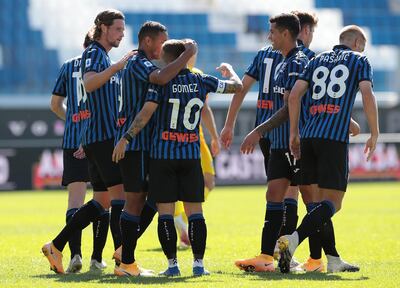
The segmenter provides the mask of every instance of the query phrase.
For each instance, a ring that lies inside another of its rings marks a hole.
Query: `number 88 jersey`
[[[356,95],[359,89],[359,82],[364,81],[372,81],[372,69],[367,57],[343,45],[337,45],[332,50],[324,52],[315,57],[304,70],[299,79],[309,82],[309,93],[306,93],[308,106],[308,117],[301,130],[301,138],[320,138],[343,142],[348,142],[350,121],[352,109]]]
[[[146,101],[151,101],[159,104],[153,119],[155,124],[153,129],[151,151],[149,156],[153,159],[200,159],[199,126],[203,106],[206,99],[206,95],[210,92],[223,92],[225,88],[225,83],[217,78],[209,75],[193,73],[187,69],[183,69],[177,76],[164,86],[150,85],[146,97]]]

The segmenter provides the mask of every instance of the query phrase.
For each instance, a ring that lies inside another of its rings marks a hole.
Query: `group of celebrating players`
[[[345,26],[339,37],[340,45],[318,55],[308,49],[318,20],[315,14],[298,11],[280,14],[270,18],[269,39],[272,45],[260,49],[241,81],[230,64],[223,63],[217,68],[226,80],[222,80],[193,69],[198,46],[193,40],[168,40],[167,28],[158,22],[145,21],[138,34],[138,49],[127,54],[114,65],[107,54],[114,47],[118,47],[124,35],[124,16],[119,10],[105,10],[97,15],[93,27],[86,36],[83,55],[64,62],[54,89],[51,104],[52,110],[66,121],[63,143],[64,157],[63,185],[68,186],[69,198],[66,225],[56,237],[41,248],[53,271],[63,274],[62,251],[68,241],[71,249],[71,260],[66,273],[79,272],[82,266],[80,246],[81,231],[93,221],[93,251],[90,264],[92,269],[104,269],[106,265],[101,257],[110,226],[114,244],[115,276],[148,276],[154,273],[139,266],[134,255],[137,242],[158,211],[158,237],[169,266],[159,275],[180,276],[177,258],[177,225],[181,240],[191,246],[193,254],[193,276],[209,275],[203,264],[207,234],[207,229],[202,209],[205,193],[213,188],[212,158],[199,128],[200,118],[212,136],[212,150],[214,157],[219,151],[218,136],[211,111],[206,102],[208,93],[234,93],[219,141],[228,149],[232,142],[235,123],[242,101],[254,82],[259,81],[256,128],[247,135],[240,148],[243,154],[252,153],[258,142],[263,153],[268,182],[266,211],[261,243],[261,252],[257,257],[234,261],[240,270],[260,272],[275,271],[274,259],[278,259],[281,272],[300,271],[326,271],[320,254],[323,248],[328,260],[327,272],[359,271],[358,267],[342,260],[335,247],[335,238],[331,217],[340,209],[348,178],[348,137],[359,133],[359,125],[350,117],[356,94],[360,89],[371,135],[366,144],[367,161],[374,151],[379,133],[376,102],[372,90],[372,69],[366,57],[362,55],[366,42],[366,36],[359,26]],[[307,262],[300,264],[293,257],[296,247],[308,236],[311,255]],[[299,189],[308,212],[298,228],[297,202]],[[93,199],[83,205],[88,180],[93,186]],[[184,210],[176,211],[176,204],[182,201]],[[66,109],[62,104],[66,96],[68,100]]]

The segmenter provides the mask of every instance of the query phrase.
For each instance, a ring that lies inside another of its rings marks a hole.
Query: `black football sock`
[[[205,253],[207,234],[207,229],[204,217],[202,213],[191,214],[188,218],[189,225],[188,230],[189,238],[192,248],[194,259],[203,259]]]
[[[82,230],[86,227],[93,221],[97,219],[103,212],[104,214],[104,209],[101,204],[96,201],[92,199],[81,207],[75,212],[70,220],[58,235],[52,241],[55,247],[60,251],[62,251],[68,241],[74,233]]]
[[[273,256],[275,246],[278,238],[282,223],[284,210],[283,202],[275,202],[267,201],[264,225],[262,232],[261,249],[261,253],[268,255]]]
[[[339,254],[336,249],[335,242],[335,237],[333,223],[331,219],[327,221],[323,228],[321,232],[322,236],[322,246],[326,255],[330,255],[335,257],[339,257]]]
[[[134,255],[136,247],[138,236],[140,229],[139,222],[140,224],[140,217],[128,213],[122,210],[121,217],[121,223],[122,245],[122,263],[127,264],[131,264],[135,262],[135,255]]]
[[[81,247],[81,239],[82,231],[77,231],[72,235],[68,242],[71,253],[71,260],[75,255],[79,254],[82,258]],[[71,219],[73,215],[78,209],[79,208],[72,208],[66,211],[66,223],[68,223]]]
[[[286,198],[284,201],[284,213],[282,225],[280,233],[279,236],[292,234],[296,229],[298,220],[297,209],[298,211],[298,205],[297,200],[290,198]]]
[[[319,259],[323,256],[321,254],[322,246],[322,242],[321,235],[320,231],[317,233],[313,234],[308,237],[310,256],[310,258],[315,259]],[[311,202],[313,203],[309,203],[306,205],[307,211],[307,213],[310,213],[313,209],[317,207],[319,203],[315,202]]]
[[[311,212],[306,214],[302,221],[301,225],[296,230],[298,234],[299,240],[298,244],[300,244],[304,239],[313,234],[318,233],[318,230],[321,230],[324,224],[333,216],[335,212],[335,208],[333,203],[328,200],[324,200],[314,208]]]
[[[159,215],[158,222],[158,237],[164,253],[168,259],[172,259],[176,258],[177,252],[177,235],[174,223],[173,215],[164,214],[166,215]]]
[[[142,236],[142,235],[146,230],[151,223],[154,217],[157,212],[156,204],[147,200],[146,200],[145,204],[142,210],[140,217],[140,230],[138,234],[138,238]]]
[[[106,243],[110,220],[110,215],[109,211],[104,211],[104,212],[99,218],[94,221],[92,226],[93,230],[93,252],[91,258],[97,260],[98,262],[102,262],[102,253]]]
[[[114,247],[114,251],[115,250],[121,246],[122,242],[120,224],[120,220],[121,212],[124,206],[125,202],[124,200],[111,200],[111,207],[110,224],[110,228],[113,240]]]

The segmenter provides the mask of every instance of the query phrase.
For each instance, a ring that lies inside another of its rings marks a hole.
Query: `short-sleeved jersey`
[[[355,100],[356,94],[359,89],[359,82],[364,81],[372,81],[372,69],[367,57],[343,45],[337,45],[332,50],[324,52],[315,57],[304,70],[299,78],[308,82],[310,91],[309,102],[309,116],[301,131],[301,138],[317,138],[328,139],[343,142],[348,142],[350,121],[352,108]]]
[[[274,106],[273,113],[277,112],[284,104],[284,97],[285,91],[291,90],[302,71],[309,61],[306,55],[295,46],[289,53],[275,72],[273,91]],[[271,149],[288,149],[289,145],[289,121],[287,121],[270,132]]]
[[[149,77],[152,72],[158,69],[147,57],[144,51],[139,50],[139,52],[129,60],[126,66],[122,71],[121,76],[122,82],[121,87],[122,89],[118,104],[118,123],[117,136],[115,140],[117,141],[126,133],[134,119],[143,107],[150,82],[149,81]],[[132,141],[127,146],[126,151],[136,151],[141,150],[146,151],[150,151],[152,122],[151,120]]]
[[[301,110],[300,117],[299,126],[300,130],[302,127],[309,115],[308,109],[309,103],[308,97],[307,96],[303,96],[305,97],[302,97]],[[306,55],[309,60],[313,59],[315,56],[315,52],[304,46],[303,42],[302,41],[298,39],[297,41],[297,45],[300,51],[301,51]],[[309,90],[306,92],[309,93]]]
[[[272,116],[274,107],[275,105],[273,97],[273,79],[275,75],[275,71],[279,70],[280,65],[282,65],[283,58],[282,54],[278,51],[275,50],[270,46],[263,48],[258,52],[253,61],[251,65],[246,70],[245,74],[251,77],[259,82],[259,90],[258,94],[257,107],[255,127],[269,119]]]
[[[91,92],[87,92],[87,108],[90,112],[90,116],[87,121],[84,122],[84,127],[82,137],[82,144],[86,145],[97,142],[100,142],[114,138],[116,133],[117,111],[117,99],[120,93],[120,73],[116,73],[101,87]],[[99,43],[95,41],[87,47],[82,56],[82,80],[84,75],[89,72],[93,72],[100,73],[112,65],[111,61],[104,47]]]
[[[62,66],[59,72],[52,94],[67,98],[66,116],[65,123],[65,127],[62,145],[63,149],[75,149],[79,148],[81,135],[83,126],[83,121],[89,117],[90,117],[90,112],[84,108],[84,103],[86,100],[86,93],[82,83],[81,72],[81,56],[78,56],[66,61]]]
[[[158,103],[158,107],[155,114],[155,122],[152,135],[152,143],[150,155],[151,159],[200,159],[199,126],[202,108],[206,99],[206,95],[210,92],[223,92],[225,87],[225,83],[212,76],[204,74],[192,73],[187,69],[183,69],[177,76],[164,86],[150,85],[145,101],[152,101]]]

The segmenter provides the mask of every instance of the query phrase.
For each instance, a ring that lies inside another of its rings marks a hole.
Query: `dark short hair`
[[[319,20],[315,13],[308,12],[302,11],[297,11],[298,10],[290,12],[295,15],[299,18],[300,24],[300,28],[302,29],[305,25],[309,25],[312,27],[316,26],[318,24],[318,20]]]
[[[172,61],[178,58],[185,50],[184,42],[182,40],[170,39],[172,40],[167,40],[167,41],[163,43],[163,47],[162,48],[165,55],[170,58],[171,62]]]
[[[89,32],[88,32],[85,37],[83,44],[84,49],[86,49],[93,41],[93,39],[91,37]]]
[[[161,23],[153,21],[146,21],[141,27],[139,31],[138,36],[139,43],[143,40],[148,36],[152,38],[157,36],[160,33],[167,33],[167,28],[163,25]]]
[[[293,39],[297,39],[298,35],[300,31],[300,23],[299,18],[295,15],[291,13],[283,13],[270,18],[269,20],[270,24],[275,23],[278,29],[281,30],[287,29],[290,33]]]
[[[119,19],[124,20],[125,18],[122,12],[121,12],[117,10],[107,10],[100,12],[96,17],[94,21],[94,25],[89,32],[90,33],[90,37],[94,40],[96,40],[100,39],[101,35],[101,25],[103,24],[107,26],[109,26],[113,25],[114,20]]]

